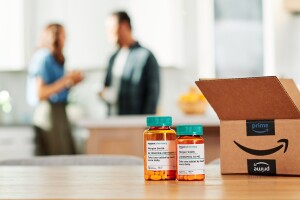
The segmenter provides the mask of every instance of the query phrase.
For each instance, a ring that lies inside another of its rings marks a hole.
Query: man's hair
[[[116,17],[119,23],[123,23],[124,22],[128,23],[129,28],[132,29],[131,20],[128,14],[126,13],[128,12],[122,11],[115,11],[117,12],[113,12],[111,15]]]

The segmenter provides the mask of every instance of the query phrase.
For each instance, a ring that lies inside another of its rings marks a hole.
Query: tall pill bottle
[[[176,132],[171,128],[172,124],[172,117],[168,116],[149,116],[146,121],[148,129],[144,131],[144,176],[145,180],[156,180],[154,181],[163,180],[176,180]]]
[[[200,125],[180,125],[176,127],[177,137],[178,135],[177,142],[177,171],[176,176],[177,180],[182,181],[200,181],[205,179],[205,170],[204,139],[202,138],[203,132],[203,127]]]

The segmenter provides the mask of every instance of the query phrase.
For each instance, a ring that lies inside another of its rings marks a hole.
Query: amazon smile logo
[[[234,142],[239,148],[248,153],[254,155],[259,156],[263,156],[272,154],[278,151],[283,148],[284,150],[284,154],[287,151],[288,147],[288,140],[286,139],[281,139],[276,142],[280,143],[282,143],[281,144],[275,147],[270,149],[260,150],[250,148],[242,145],[235,141]]]

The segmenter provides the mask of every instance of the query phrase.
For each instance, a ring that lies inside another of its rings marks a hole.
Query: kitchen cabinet
[[[34,137],[34,131],[33,127],[25,125],[9,126],[11,125],[5,126],[0,126],[0,160],[12,159],[17,158],[26,158],[33,157],[34,155],[35,148]]]
[[[24,14],[24,0],[0,0],[0,25],[1,29],[0,34],[0,45],[1,43],[0,52],[0,71],[7,70],[17,70],[24,69],[25,65],[25,60],[24,47],[25,43],[24,36],[25,31]]]

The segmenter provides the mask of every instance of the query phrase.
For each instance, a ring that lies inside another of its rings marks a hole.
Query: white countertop
[[[92,129],[97,128],[142,128],[146,127],[146,115],[142,115],[138,116],[134,115],[136,116],[115,116],[100,120],[90,119],[82,120],[76,124],[80,127]],[[217,116],[210,116],[202,115],[204,116],[194,115],[183,115],[181,116],[173,117],[173,126],[175,126],[181,124],[200,124],[206,127],[212,127],[219,126],[220,122]]]

